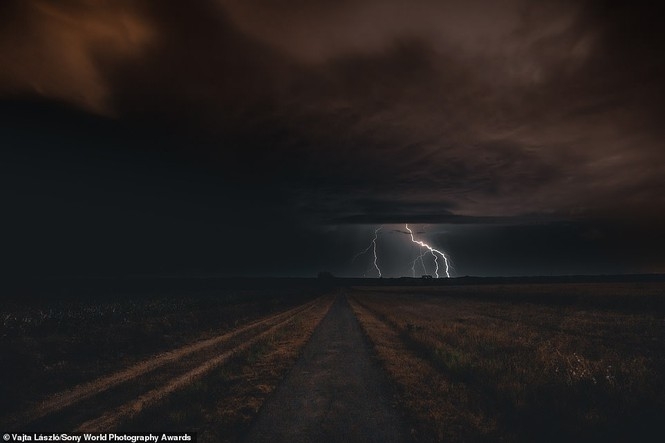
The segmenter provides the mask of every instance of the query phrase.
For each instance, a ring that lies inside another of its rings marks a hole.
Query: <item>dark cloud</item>
[[[229,213],[250,230],[263,228],[262,217],[275,218],[275,233],[288,225],[330,239],[323,226],[412,223],[485,226],[496,239],[516,236],[498,226],[551,226],[538,231],[539,239],[561,221],[597,227],[595,232],[643,231],[644,269],[658,269],[647,263],[665,263],[645,238],[663,239],[660,221],[665,221],[665,182],[659,167],[665,159],[663,127],[665,60],[662,56],[663,29],[650,3],[602,1],[406,1],[390,0],[281,2],[272,0],[162,1],[12,1],[0,5],[0,95],[16,104],[48,99],[98,116],[108,130],[90,129],[85,136],[57,126],[53,113],[39,114],[26,128],[56,125],[49,133],[83,149],[101,134],[117,133],[104,149],[151,158],[191,171],[176,181],[161,172],[154,190],[145,190],[145,200],[155,200],[163,188],[174,207],[219,224],[222,232],[235,232],[228,219]],[[72,128],[85,118],[72,115],[61,127]],[[120,200],[132,201],[130,187],[121,187]],[[116,162],[118,172],[134,161]],[[151,205],[160,214],[169,204]],[[45,151],[48,143],[33,141]],[[621,247],[634,253],[628,241]]]

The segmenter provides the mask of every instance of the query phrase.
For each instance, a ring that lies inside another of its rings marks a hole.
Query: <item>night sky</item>
[[[3,0],[0,5],[0,274],[14,276],[200,275],[219,276],[314,276],[322,269],[341,276],[376,276],[369,252],[352,261],[354,255],[368,247],[378,226],[377,252],[384,277],[410,276],[418,249],[404,232],[407,222],[419,238],[449,254],[456,276],[665,273],[665,26],[651,2],[498,0],[290,0],[143,1],[139,0]],[[416,275],[434,271],[429,257],[415,268]]]

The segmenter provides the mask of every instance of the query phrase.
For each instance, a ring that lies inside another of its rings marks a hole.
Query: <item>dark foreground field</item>
[[[58,287],[11,293],[2,304],[0,410],[0,431],[180,431],[198,431],[200,441],[539,441],[660,441],[660,422],[665,414],[665,284],[657,281],[467,284],[373,281],[371,286],[347,286],[358,281],[237,281],[220,283],[175,281],[136,284],[104,282],[70,288]]]
[[[582,442],[633,441],[662,441],[662,419],[665,415],[665,311],[662,307],[664,286],[660,283],[589,283],[585,284],[530,284],[402,288],[359,288],[349,293],[352,305],[367,334],[375,345],[379,358],[396,384],[400,405],[418,433],[418,439],[436,441],[578,441]]]
[[[317,285],[285,284],[210,284],[206,282],[158,282],[150,287],[132,282],[91,281],[62,285],[36,285],[28,290],[19,290],[6,298],[1,308],[0,355],[2,377],[0,384],[0,429],[5,430],[35,431],[54,430],[61,432],[127,429],[142,421],[142,429],[192,429],[197,425],[189,419],[203,410],[193,392],[212,377],[227,377],[227,388],[236,382],[245,384],[234,395],[219,393],[217,401],[226,401],[228,430],[242,430],[273,387],[296,358],[298,352],[330,304]],[[245,370],[271,354],[274,361],[256,383],[242,378]],[[179,409],[162,409],[174,395],[189,396]],[[165,413],[146,422],[145,413],[161,408]],[[212,391],[206,390],[205,395],[212,398]]]

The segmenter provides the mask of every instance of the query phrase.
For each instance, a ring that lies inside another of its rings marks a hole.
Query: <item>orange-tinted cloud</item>
[[[97,1],[75,0],[56,2],[41,0],[8,1],[3,7],[5,15],[0,33],[0,94],[5,95],[35,94],[44,97],[65,101],[95,112],[110,113],[108,100],[110,92],[101,63],[111,61],[118,63],[126,62],[139,55],[153,38],[153,31],[130,1]]]

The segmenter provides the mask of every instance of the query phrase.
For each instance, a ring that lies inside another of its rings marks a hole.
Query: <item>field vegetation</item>
[[[346,291],[350,304],[394,385],[396,407],[403,413],[414,441],[595,442],[618,441],[652,441],[665,415],[665,284],[664,283],[613,283],[389,286],[359,287]],[[8,429],[32,429],[36,426],[72,431],[151,430],[197,430],[201,442],[241,441],[258,410],[294,362],[338,293],[329,287],[293,289],[230,289],[189,293],[143,294],[7,298],[0,308],[0,355],[3,381],[0,385],[0,423]]]
[[[124,368],[163,352],[225,333],[263,317],[296,306],[314,298],[316,291],[227,290],[192,294],[124,294],[99,296],[78,294],[70,296],[7,299],[0,308],[0,360],[2,364],[2,382],[0,386],[0,423],[6,422],[9,417],[38,403],[50,395]]]
[[[395,383],[401,405],[413,427],[414,437],[419,441],[501,441],[516,442],[539,441],[649,441],[660,432],[662,418],[665,414],[665,289],[662,284],[597,284],[551,285],[521,285],[397,288],[360,288],[351,293],[352,306],[385,367]]]

